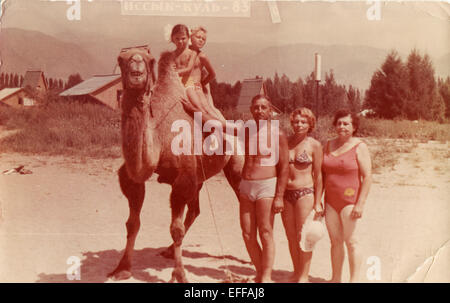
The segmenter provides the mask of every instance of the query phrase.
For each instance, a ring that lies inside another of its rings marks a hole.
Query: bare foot
[[[298,281],[298,283],[310,283],[309,278],[310,277],[301,277]]]
[[[259,282],[264,283],[274,283],[274,282],[271,278],[270,276],[262,276],[261,279],[261,281]]]
[[[304,277],[298,274],[294,273],[293,273],[289,280],[290,283],[310,283],[309,278],[310,277]]]

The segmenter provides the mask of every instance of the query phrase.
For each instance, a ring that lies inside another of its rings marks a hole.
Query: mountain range
[[[322,57],[322,80],[325,73],[332,69],[337,83],[353,86],[363,90],[369,88],[371,76],[381,65],[390,50],[358,45],[320,45],[303,43],[299,44],[270,46],[258,45],[247,41],[240,43],[207,43],[204,50],[215,67],[218,81],[231,83],[256,76],[271,77],[277,72],[280,76],[285,73],[293,82],[300,77],[304,78],[314,70],[314,53],[320,53]],[[0,51],[2,63],[0,68],[1,72],[11,72],[23,75],[27,69],[42,69],[47,77],[67,79],[69,75],[78,72],[85,79],[93,75],[114,73],[119,71],[116,65],[116,60],[121,48],[136,45],[149,44],[153,54],[157,59],[160,52],[172,48],[168,42],[163,40],[144,41],[131,38],[118,38],[83,32],[66,32],[50,35],[41,32],[14,28],[3,28],[0,32]],[[447,77],[450,73],[450,52],[440,58],[432,58],[437,75]],[[407,54],[400,54],[402,58],[406,60]]]

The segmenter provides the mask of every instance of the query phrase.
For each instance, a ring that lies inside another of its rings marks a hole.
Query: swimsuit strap
[[[327,153],[330,154],[334,157],[339,157],[353,150],[356,150],[356,147],[360,144],[363,142],[361,141],[356,144],[350,149],[344,152],[337,156],[332,155],[331,153],[329,150],[329,142],[331,141],[328,141],[327,146]]]

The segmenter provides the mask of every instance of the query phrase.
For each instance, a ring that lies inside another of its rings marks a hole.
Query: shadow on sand
[[[96,252],[87,252],[83,253],[80,270],[81,276],[81,280],[67,280],[66,273],[52,274],[40,273],[36,282],[43,282],[74,283],[78,282],[87,283],[104,283],[110,279],[106,276],[116,267],[124,251],[112,250],[105,250]],[[156,276],[150,275],[147,270],[150,268],[159,271],[166,269],[172,269],[174,265],[173,260],[165,258],[160,255],[167,247],[161,247],[159,248],[145,248],[141,250],[135,250],[133,254],[132,271],[132,276],[135,280],[154,283],[163,282],[167,282]],[[208,258],[219,259],[225,258],[227,260],[242,263],[244,267],[233,265],[234,271],[245,274],[254,275],[254,271],[250,267],[252,263],[240,259],[230,255],[223,256],[216,256],[201,252],[190,251],[183,248],[183,257],[194,259]],[[227,276],[223,265],[218,269],[210,267],[201,267],[185,264],[185,270],[197,276],[207,276],[220,282],[226,280]]]

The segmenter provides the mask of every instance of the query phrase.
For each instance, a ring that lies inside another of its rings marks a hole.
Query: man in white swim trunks
[[[262,95],[257,95],[252,100],[250,110],[257,126],[257,134],[245,136],[245,162],[242,175],[242,180],[239,188],[240,212],[240,221],[245,244],[250,257],[256,269],[256,277],[255,282],[271,282],[271,276],[274,259],[275,250],[273,238],[273,230],[274,214],[283,212],[283,197],[288,178],[289,164],[288,145],[286,135],[278,128],[278,124],[271,121],[272,105],[268,98]],[[252,154],[249,146],[255,138],[258,142],[256,151]],[[257,235],[258,231],[262,245],[258,244]],[[271,145],[274,141],[278,144],[278,149]],[[270,136],[278,136],[275,140]],[[277,125],[275,132],[273,125]],[[264,150],[264,146],[270,146]],[[274,158],[273,152],[277,153]],[[268,142],[259,142],[263,140]]]

